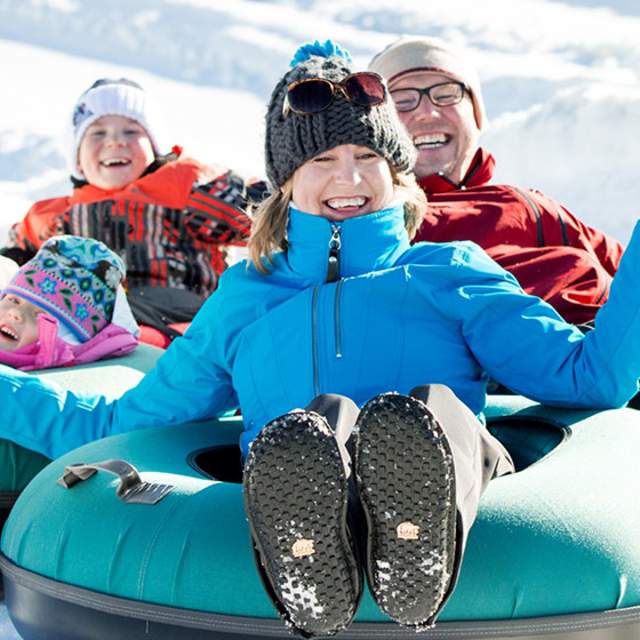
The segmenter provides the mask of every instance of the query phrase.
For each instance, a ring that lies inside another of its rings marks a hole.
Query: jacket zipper
[[[343,282],[340,278],[340,252],[341,246],[340,227],[336,224],[331,224],[332,235],[329,241],[329,250],[327,274],[326,282],[338,282],[336,289],[334,309],[335,345],[335,352],[336,358],[341,358],[342,354],[340,324],[340,298]],[[313,364],[313,381],[314,395],[316,396],[320,393],[319,376],[318,331],[317,311],[319,292],[319,287],[315,287],[313,291],[312,300],[312,336],[313,348],[312,352]]]
[[[313,379],[314,397],[318,396],[320,392],[319,383],[318,358],[318,347],[317,324],[317,308],[319,292],[319,287],[314,287],[312,298],[312,339]]]
[[[335,324],[334,328],[335,334],[335,358],[342,358],[341,333],[340,313],[341,293],[344,282],[344,280],[340,279],[336,287],[334,309],[334,320]]]
[[[336,224],[331,224],[332,234],[329,243],[329,249],[328,266],[326,282],[334,282],[340,279],[340,252],[341,246],[340,227]]]
[[[343,282],[340,276],[340,254],[341,244],[340,227],[336,224],[331,224],[332,234],[329,243],[329,252],[328,263],[327,282],[334,282],[338,281],[336,288],[334,306],[335,353],[336,358],[342,358],[341,345],[340,318],[340,296]]]

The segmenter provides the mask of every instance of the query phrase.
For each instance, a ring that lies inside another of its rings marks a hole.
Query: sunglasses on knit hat
[[[385,102],[387,95],[387,89],[381,76],[373,72],[358,72],[346,76],[340,83],[321,78],[307,78],[296,81],[288,85],[282,111],[283,118],[287,117],[290,111],[304,115],[310,115],[319,113],[328,108],[333,102],[337,92],[342,93],[345,98],[356,105],[366,107],[379,106]]]
[[[446,82],[438,83],[426,88],[404,88],[390,91],[391,95],[398,112],[408,112],[417,109],[425,94],[433,105],[439,107],[452,106],[461,102],[464,96],[465,91],[469,92],[469,88],[464,83],[456,81],[448,81]]]

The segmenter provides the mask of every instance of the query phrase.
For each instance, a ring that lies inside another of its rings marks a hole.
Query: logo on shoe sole
[[[416,525],[409,521],[401,522],[397,527],[397,539],[414,540],[418,540],[420,532],[420,527]]]
[[[313,555],[315,552],[314,540],[310,539],[298,539],[292,546],[292,553],[295,558],[299,558]]]

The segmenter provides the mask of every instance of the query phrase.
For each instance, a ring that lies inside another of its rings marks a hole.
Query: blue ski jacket
[[[275,254],[268,276],[259,272],[250,264],[240,263],[224,272],[219,287],[201,309],[184,337],[178,338],[139,384],[115,401],[99,396],[82,396],[5,367],[0,368],[1,437],[54,458],[86,442],[112,434],[212,417],[239,405],[245,421],[241,444],[245,456],[251,441],[268,421],[294,408],[303,407],[318,393],[342,393],[362,404],[378,393],[393,390],[406,393],[417,384],[440,383],[447,385],[481,419],[489,375],[515,391],[544,403],[562,406],[600,408],[620,406],[636,393],[640,369],[640,227],[636,229],[614,281],[609,300],[597,315],[595,330],[584,335],[538,298],[525,295],[514,278],[471,242],[419,243],[411,247],[404,226],[403,208],[398,206],[338,223],[291,208],[287,251]]]

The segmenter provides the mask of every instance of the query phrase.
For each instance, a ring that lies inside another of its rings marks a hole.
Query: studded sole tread
[[[258,552],[285,621],[304,635],[331,635],[346,627],[355,613],[362,589],[362,583],[346,530],[347,486],[343,464],[334,437],[325,419],[311,412],[293,412],[270,423],[254,441],[245,469],[245,507]]]
[[[358,432],[356,450],[356,478],[369,529],[367,545],[367,569],[371,591],[380,608],[396,621],[419,629],[431,627],[448,588],[454,565],[456,513],[455,498],[455,475],[450,447],[442,429],[423,403],[415,398],[389,393],[377,397],[365,405],[358,420]]]

